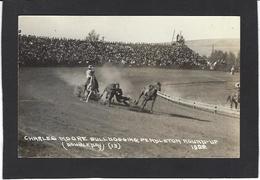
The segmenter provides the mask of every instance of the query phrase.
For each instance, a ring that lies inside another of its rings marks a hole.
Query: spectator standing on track
[[[232,76],[233,74],[234,76],[235,70],[234,66],[233,65],[230,72]]]
[[[237,100],[240,104],[240,83],[238,81],[235,85],[235,86],[237,90]]]

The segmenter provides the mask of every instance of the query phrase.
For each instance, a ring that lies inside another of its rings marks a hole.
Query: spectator
[[[101,65],[108,62],[117,65],[122,65],[132,67],[148,66],[159,67],[182,68],[201,68],[205,67],[206,63],[205,59],[186,46],[184,39],[181,35],[179,38],[182,42],[173,45],[169,44],[135,43],[109,42],[103,41],[92,41],[74,40],[74,39],[39,37],[28,35],[19,35],[19,64],[24,66],[63,65],[75,66],[76,65],[81,65],[85,66],[90,64],[95,65]]]

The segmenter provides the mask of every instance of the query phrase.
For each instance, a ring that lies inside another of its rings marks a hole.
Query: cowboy
[[[100,97],[101,99],[103,95],[106,91],[106,101],[110,107],[111,102],[114,96],[115,98],[116,96],[116,100],[120,103],[122,102],[126,105],[129,106],[129,104],[130,103],[126,102],[130,100],[130,98],[123,96],[123,92],[121,88],[120,87],[119,83],[115,82],[116,83],[112,83],[107,86],[104,90],[101,96]]]
[[[125,105],[129,106],[129,103],[127,101],[131,100],[130,99],[129,97],[123,96],[123,92],[121,88],[120,87],[119,83],[116,83],[115,90],[115,94],[116,98],[119,103],[123,102]]]
[[[86,71],[86,76],[87,82],[89,78],[93,76],[94,76],[95,71],[93,66],[91,65],[89,65],[87,70]]]
[[[101,99],[104,94],[105,92],[106,94],[106,98],[105,96],[106,102],[108,102],[109,107],[110,106],[112,98],[113,98],[116,92],[116,83],[112,83],[108,85],[107,85],[103,92],[100,96],[99,99]]]

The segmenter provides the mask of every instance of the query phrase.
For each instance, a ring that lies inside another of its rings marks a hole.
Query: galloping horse
[[[91,97],[92,94],[96,94],[95,95],[99,92],[98,88],[99,90],[99,87],[97,79],[96,80],[95,76],[91,76],[86,83],[84,89],[83,93],[86,98],[86,102],[88,102],[90,97]]]
[[[236,94],[230,95],[228,96],[227,101],[228,102],[230,102],[230,107],[233,108],[233,104],[235,104],[235,109],[237,109],[238,105],[240,102],[240,94],[238,93],[234,93]]]
[[[144,96],[141,105],[142,108],[141,108],[143,111],[148,101],[152,101],[152,104],[150,112],[153,112],[153,108],[157,95],[157,91],[161,91],[161,84],[162,83],[158,82],[155,84],[151,84],[147,86],[145,86],[142,90],[140,95],[136,103],[137,106],[139,102],[141,97]]]

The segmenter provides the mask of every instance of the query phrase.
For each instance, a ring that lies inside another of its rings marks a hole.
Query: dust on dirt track
[[[238,118],[233,118],[201,111],[171,103],[159,97],[155,103],[153,114],[146,112],[140,112],[135,109],[131,109],[121,106],[108,107],[95,102],[85,103],[81,102],[73,94],[74,87],[84,81],[84,74],[82,69],[67,68],[21,68],[19,75],[19,115],[18,119],[19,141],[18,153],[19,157],[63,157],[67,158],[74,157],[91,158],[102,157],[111,158],[115,157],[142,158],[154,158],[161,157],[172,158],[195,157],[226,157],[235,158],[239,157],[240,142],[239,135],[240,123]],[[121,150],[109,150],[101,152],[94,151],[90,149],[76,148],[65,150],[57,142],[28,142],[23,139],[24,135],[29,136],[70,136],[103,137],[123,137],[152,138],[165,139],[169,138],[188,139],[214,139],[218,140],[218,145],[214,146],[208,146],[208,150],[192,150],[190,145],[162,144],[145,143],[141,144],[133,143],[123,143]],[[136,78],[136,80],[129,76],[129,83],[136,85],[134,89],[127,92],[136,98],[141,87],[146,84],[148,80],[144,77]],[[101,79],[101,88],[105,86],[97,71],[97,78]]]

